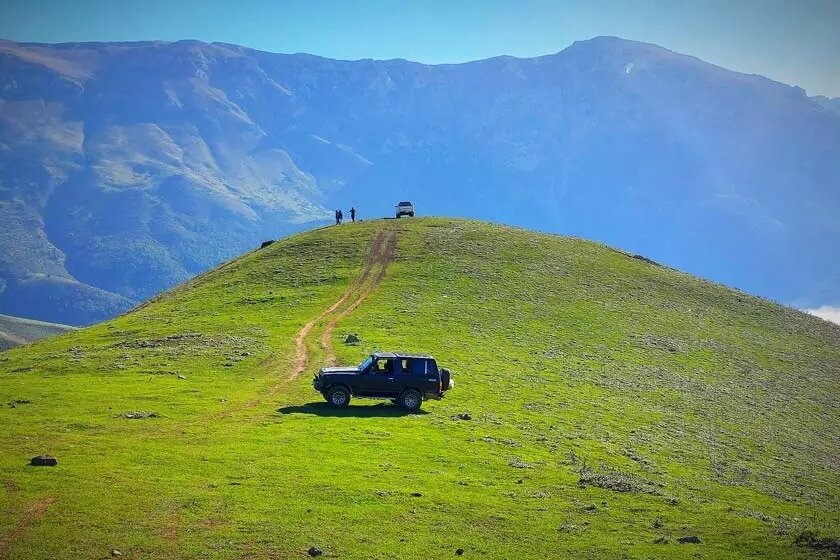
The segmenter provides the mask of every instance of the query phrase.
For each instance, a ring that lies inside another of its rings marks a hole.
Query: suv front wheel
[[[398,404],[403,408],[410,411],[416,411],[420,409],[422,402],[422,395],[417,389],[407,389],[401,393],[398,399]]]
[[[351,397],[349,390],[344,387],[341,386],[337,387],[333,387],[326,392],[325,397],[330,406],[337,408],[342,408],[347,407],[350,401]]]

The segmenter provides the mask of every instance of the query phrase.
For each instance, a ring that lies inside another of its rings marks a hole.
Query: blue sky
[[[758,74],[803,87],[810,93],[840,97],[840,0],[788,0],[626,1],[466,0],[401,2],[376,0],[353,2],[239,0],[233,3],[210,0],[77,0],[73,1],[3,0],[0,4],[0,38],[39,42],[197,39],[233,43],[275,52],[305,52],[336,58],[403,58],[429,63],[466,61],[503,54],[525,57],[557,52],[576,40],[601,35],[613,35],[658,44],[736,70]]]

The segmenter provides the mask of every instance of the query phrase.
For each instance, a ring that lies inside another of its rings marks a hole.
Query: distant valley
[[[56,324],[30,320],[4,315],[0,315],[0,351],[2,351],[34,341],[39,339],[74,330],[72,327]]]
[[[412,199],[420,213],[474,217],[598,240],[734,287],[796,306],[836,305],[840,300],[840,110],[837,99],[809,98],[803,90],[758,76],[735,73],[654,45],[604,37],[576,43],[558,54],[530,59],[501,57],[464,64],[431,66],[405,61],[338,61],[307,55],[272,54],[230,45],[195,42],[93,43],[50,45],[0,43],[0,313],[75,325],[100,321],[268,239],[329,222],[333,208],[357,207],[361,218],[390,215],[397,200]]]

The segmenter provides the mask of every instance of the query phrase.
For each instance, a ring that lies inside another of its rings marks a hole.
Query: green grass
[[[116,548],[130,558],[296,558],[316,544],[331,558],[442,558],[464,549],[464,558],[830,558],[840,524],[840,329],[821,320],[588,242],[461,220],[417,219],[369,222],[317,230],[285,239],[193,280],[136,311],[109,322],[0,354],[0,403],[29,402],[0,408],[0,532],[0,553],[15,558],[97,558]],[[359,273],[377,228],[398,229],[397,257],[379,288],[335,329],[333,342],[341,362],[356,362],[373,349],[430,352],[452,369],[457,387],[442,401],[424,403],[424,414],[406,415],[389,405],[356,399],[348,410],[333,412],[310,387],[311,372],[327,358],[317,342],[327,317],[309,335],[310,362],[306,375],[284,383],[294,357],[294,337],[302,325],[335,302]],[[44,451],[57,456],[55,468],[30,468],[29,458]],[[25,512],[44,497],[55,500],[39,518]],[[127,419],[120,415],[136,411],[156,412],[157,418]],[[347,332],[360,334],[358,347],[340,343]],[[701,544],[678,544],[679,537],[699,535]]]
[[[0,314],[0,351],[46,337],[71,330],[73,327],[58,324],[32,320]]]

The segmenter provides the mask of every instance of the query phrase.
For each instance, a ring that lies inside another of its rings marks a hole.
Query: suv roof
[[[382,352],[378,351],[371,354],[376,358],[409,358],[430,359],[434,359],[431,355],[425,354],[419,354],[399,352]]]
[[[408,206],[412,205],[412,203],[408,201],[401,201],[403,202],[399,202],[398,206],[403,206],[408,205]]]

